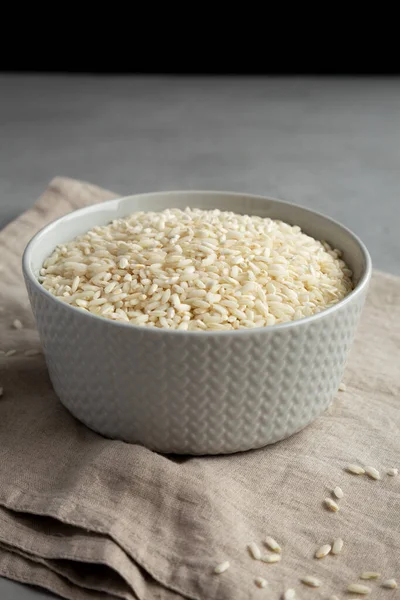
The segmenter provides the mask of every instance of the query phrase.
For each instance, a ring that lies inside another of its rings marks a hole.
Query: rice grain
[[[388,579],[382,582],[382,587],[384,588],[391,589],[395,589],[398,587],[397,583],[395,579],[391,578],[392,579]]]
[[[268,581],[262,577],[256,577],[254,581],[255,581],[256,586],[260,588],[264,588],[268,585]]]
[[[333,495],[338,499],[342,499],[344,496],[344,494],[342,490],[339,486],[336,486],[333,491]]]
[[[274,553],[276,554],[264,555],[262,555],[260,559],[263,562],[271,564],[276,563],[281,561],[281,556],[282,555]]]
[[[335,501],[330,498],[325,498],[324,501],[325,506],[331,511],[334,512],[338,512],[339,510],[339,506]]]
[[[339,252],[303,233],[300,228],[276,220],[215,210],[188,209],[169,209],[159,212],[137,212],[125,218],[116,219],[105,226],[97,227],[65,244],[59,245],[45,261],[40,271],[39,280],[44,288],[64,302],[95,314],[137,325],[178,330],[184,316],[189,317],[189,331],[228,330],[269,326],[313,315],[343,299],[352,289],[351,272],[339,257]],[[140,319],[150,311],[158,311],[149,319]],[[132,305],[139,314],[129,315]],[[171,318],[168,311],[172,308],[177,313]],[[99,312],[94,306],[108,306]],[[165,317],[174,321],[166,324]],[[167,306],[162,309],[154,303]]]
[[[396,476],[400,473],[399,472],[397,468],[390,468],[387,470],[387,474],[392,477],[395,476]]]
[[[310,587],[316,588],[321,586],[321,581],[315,577],[313,576],[306,576],[302,578],[301,579],[300,581],[304,584]]]
[[[366,466],[368,467],[365,467],[365,472],[371,479],[376,480],[380,480],[380,475],[379,471],[375,468],[370,466]]]
[[[357,475],[361,475],[365,474],[365,470],[361,466],[354,464],[350,464],[346,467],[346,471],[352,474]]]
[[[352,584],[351,584],[347,587],[347,591],[352,594],[367,595],[371,592],[371,588],[362,584],[354,583]]]
[[[282,550],[280,545],[277,543],[275,539],[269,536],[268,535],[265,539],[265,543],[268,548],[274,552],[280,554]]]
[[[317,549],[315,553],[315,558],[320,559],[324,558],[325,557],[330,553],[332,548],[330,544],[325,544]]]
[[[228,570],[230,568],[230,564],[229,561],[224,561],[216,566],[214,569],[214,573],[217,574],[221,574]]]
[[[254,560],[260,560],[261,558],[261,552],[259,548],[255,542],[251,542],[247,547],[248,550],[250,554]]]
[[[331,552],[332,552],[333,555],[337,555],[340,554],[343,548],[344,543],[342,539],[343,538],[336,538],[333,543]]]

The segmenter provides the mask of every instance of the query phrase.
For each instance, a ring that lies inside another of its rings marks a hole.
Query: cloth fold
[[[115,195],[89,184],[56,177],[34,207],[0,232],[0,387],[4,388],[0,403],[0,575],[47,589],[69,599],[149,599],[239,600],[261,596],[253,580],[258,576],[265,576],[276,599],[288,587],[298,588],[300,577],[312,573],[323,581],[323,596],[339,595],[366,570],[379,571],[386,577],[400,577],[400,477],[386,476],[386,468],[400,466],[400,278],[374,272],[371,290],[345,374],[347,391],[339,393],[328,411],[302,432],[273,446],[233,456],[187,458],[163,456],[136,445],[104,439],[75,420],[58,401],[52,389],[42,355],[25,355],[40,346],[23,284],[20,266],[21,252],[32,235],[46,223],[78,207],[110,198]],[[277,538],[283,549],[281,562],[271,565],[251,559],[245,546],[254,540],[262,549],[266,534]],[[315,561],[315,548],[340,536],[345,541],[342,555]],[[347,463],[376,466],[381,471],[381,481],[345,473]],[[323,501],[338,484],[345,492],[338,514],[324,510]],[[216,564],[229,559],[231,568],[220,576],[212,573]],[[373,583],[376,597],[387,597],[378,583]],[[303,588],[301,598],[314,597],[316,592]],[[23,323],[21,331],[12,327],[15,318]]]

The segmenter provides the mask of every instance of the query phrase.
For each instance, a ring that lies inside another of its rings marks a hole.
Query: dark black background
[[[94,59],[59,61],[55,63],[44,58],[22,62],[6,61],[0,61],[0,72],[7,73],[40,73],[96,75],[159,75],[198,76],[364,76],[396,76],[400,74],[400,61],[386,60],[381,64],[373,64],[360,60],[348,60],[344,63],[337,61],[327,61],[322,65],[316,62],[298,59],[287,63],[282,61],[270,63],[254,61],[246,65],[239,66],[228,61],[220,60],[210,63],[206,61],[192,62],[190,69],[185,65],[173,60],[158,61],[154,63],[147,61],[136,61],[128,62],[123,59],[117,59],[112,63],[107,65]]]
[[[74,10],[73,5],[62,5],[62,10],[44,18],[34,12],[32,18],[24,13],[17,36],[11,23],[3,19],[4,36],[0,40],[0,72],[31,73],[133,74],[218,75],[396,75],[400,73],[400,53],[398,49],[398,33],[394,30],[398,20],[393,14],[376,11],[370,15],[365,11],[350,16],[350,11],[339,5],[319,15],[315,8],[308,9],[309,14],[295,15],[290,4],[280,5],[280,16],[274,13],[275,5],[266,4],[262,12],[255,10],[254,5],[241,3],[239,10],[230,5],[230,14],[234,13],[235,22],[222,18],[205,5],[196,5],[191,13],[180,15],[174,20],[173,14],[161,15],[157,4],[147,6],[147,13],[128,13],[123,5],[109,4],[106,12],[99,4],[94,13]],[[100,14],[101,27],[97,22]]]

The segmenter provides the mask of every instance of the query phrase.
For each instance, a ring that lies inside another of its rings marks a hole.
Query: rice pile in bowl
[[[66,244],[58,246],[42,266],[39,279],[45,289],[64,302],[99,316],[142,326],[183,330],[229,330],[269,326],[313,315],[337,303],[352,290],[352,273],[340,257],[340,251],[303,233],[300,228],[280,221],[216,210],[186,209],[169,209],[159,212],[138,212],[101,227],[96,227]]]

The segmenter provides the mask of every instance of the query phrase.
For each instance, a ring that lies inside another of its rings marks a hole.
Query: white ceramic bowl
[[[205,454],[229,453],[263,446],[287,437],[308,425],[330,404],[338,388],[365,298],[371,271],[370,257],[363,243],[349,230],[329,218],[292,204],[258,196],[220,192],[187,191],[136,195],[77,210],[46,226],[29,243],[23,256],[23,272],[54,389],[61,401],[73,415],[94,430],[106,436],[144,445],[155,450],[168,453]],[[65,304],[43,289],[37,279],[42,264],[58,244],[68,241],[94,227],[139,210],[161,210],[168,207],[183,208],[187,206],[208,209],[216,208],[277,219],[298,225],[311,236],[328,241],[332,246],[341,250],[354,275],[355,289],[335,306],[308,318],[271,327],[234,331],[200,332],[174,331],[134,326],[95,316]]]

